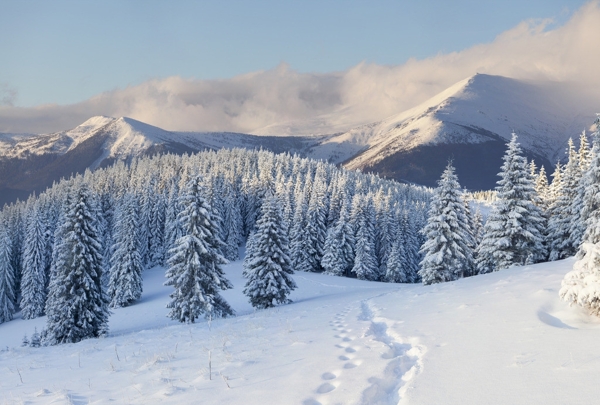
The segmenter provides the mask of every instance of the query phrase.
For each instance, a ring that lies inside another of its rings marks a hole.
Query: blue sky
[[[223,1],[30,1],[0,0],[0,103],[29,107],[47,103],[74,104],[103,92],[138,85],[152,79],[179,76],[189,79],[223,79],[250,72],[273,69],[284,61],[292,70],[302,73],[344,72],[363,61],[379,65],[401,65],[411,58],[421,59],[463,50],[475,45],[494,41],[497,35],[514,27],[524,20],[553,18],[554,22],[547,29],[563,24],[586,2],[573,0],[481,1]]]

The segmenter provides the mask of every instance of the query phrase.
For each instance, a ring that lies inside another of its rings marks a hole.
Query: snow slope
[[[143,300],[131,307],[115,310],[110,320],[111,334],[106,338],[55,347],[39,348],[17,348],[24,333],[31,334],[35,325],[43,327],[44,318],[26,321],[19,319],[0,325],[0,342],[4,350],[0,352],[0,404],[94,403],[245,404],[520,404],[594,404],[600,395],[597,376],[600,371],[600,321],[558,300],[559,283],[574,261],[568,260],[513,269],[434,286],[373,283],[318,274],[296,273],[294,277],[300,287],[292,294],[293,304],[254,312],[242,294],[241,261],[224,267],[235,288],[222,293],[237,311],[238,317],[184,326],[165,318],[169,288],[162,286],[165,271],[158,267],[145,272]]]

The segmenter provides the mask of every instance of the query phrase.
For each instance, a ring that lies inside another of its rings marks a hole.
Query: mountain
[[[360,169],[403,181],[434,186],[449,159],[453,161],[462,186],[471,189],[489,189],[495,186],[505,146],[514,130],[527,156],[549,172],[556,161],[564,158],[568,137],[576,137],[594,121],[592,102],[583,100],[583,90],[566,83],[524,81],[498,76],[478,74],[461,81],[423,103],[381,121],[331,133],[343,127],[343,121],[352,122],[348,111],[303,122],[274,124],[256,134],[245,134],[221,132],[172,132],[129,118],[93,117],[74,129],[50,134],[0,134],[0,204],[27,197],[31,191],[40,191],[62,177],[111,164],[116,160],[128,160],[136,156],[167,152],[178,154],[225,147],[262,148],[276,153],[287,152],[344,165],[347,169]]]
[[[324,137],[285,137],[261,136],[232,133],[212,133],[172,132],[126,117],[116,118],[97,116],[70,130],[49,134],[0,134],[0,205],[27,197],[31,192],[43,190],[61,178],[90,169],[108,166],[118,160],[130,161],[134,157],[168,152],[178,154],[196,152],[200,150],[239,147],[253,149],[262,148],[276,153],[289,152],[304,155]],[[329,160],[331,156],[323,156]]]
[[[593,113],[586,116],[579,115],[572,99],[566,98],[565,85],[545,82],[527,82],[503,77],[478,74],[462,81],[416,107],[376,123],[361,126],[332,138],[327,142],[347,142],[363,146],[362,151],[343,163],[348,168],[376,172],[386,176],[433,186],[449,159],[453,160],[462,185],[471,189],[489,189],[495,185],[506,143],[513,132],[517,133],[519,141],[529,159],[534,159],[538,166],[544,165],[549,172],[556,161],[563,158],[569,136],[577,138],[583,129],[590,126],[594,119]]]

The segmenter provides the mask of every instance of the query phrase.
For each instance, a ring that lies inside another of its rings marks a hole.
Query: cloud
[[[568,82],[581,93],[582,105],[589,109],[590,100],[600,102],[600,77],[598,70],[600,59],[597,44],[600,34],[600,4],[595,1],[587,4],[573,14],[568,22],[557,28],[549,29],[550,20],[525,21],[498,36],[493,42],[474,46],[463,51],[438,55],[422,60],[412,59],[401,65],[390,66],[362,63],[346,71],[323,74],[298,73],[284,63],[271,70],[250,73],[224,80],[197,80],[173,77],[148,81],[139,85],[102,93],[88,100],[72,105],[45,105],[32,108],[12,107],[16,93],[12,96],[0,87],[0,99],[4,100],[0,106],[0,132],[50,132],[74,127],[93,115],[128,116],[170,130],[259,132],[287,131],[298,132],[309,131],[324,132],[344,129],[358,124],[376,121],[414,106],[459,81],[476,73],[500,75],[518,79]]]

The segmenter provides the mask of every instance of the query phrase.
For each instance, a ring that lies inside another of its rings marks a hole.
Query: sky
[[[355,104],[365,93],[373,108],[386,115],[409,105],[398,100],[420,100],[476,72],[519,75],[515,70],[499,67],[502,63],[489,60],[492,50],[498,60],[508,57],[514,66],[529,52],[518,44],[530,44],[532,38],[541,52],[552,52],[542,37],[562,32],[554,37],[560,53],[573,47],[564,41],[581,39],[581,30],[592,29],[589,14],[599,13],[598,1],[554,0],[505,1],[501,2],[462,0],[448,2],[427,0],[419,1],[156,1],[32,1],[0,0],[0,131],[51,131],[70,128],[91,115],[126,115],[174,130],[218,130],[251,131],[273,123],[329,114]],[[435,60],[458,60],[482,47],[490,50],[478,66],[463,67],[460,72],[433,72],[428,79],[400,75],[412,66],[415,71]],[[539,66],[537,71],[552,79],[569,79],[563,73],[555,74],[553,67]],[[571,63],[580,53],[569,52],[556,63]],[[382,118],[367,110],[361,120]],[[528,67],[523,77],[537,76]],[[503,40],[504,49],[491,49]],[[522,54],[511,55],[507,46]]]

